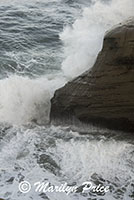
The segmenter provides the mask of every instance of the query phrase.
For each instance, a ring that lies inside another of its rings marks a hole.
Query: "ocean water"
[[[118,132],[82,124],[78,126],[55,126],[50,123],[49,115],[51,106],[50,101],[55,91],[86,70],[92,67],[100,50],[101,50],[105,33],[117,24],[133,16],[134,10],[134,4],[133,0],[26,0],[1,0],[0,3],[0,198],[7,200],[82,200],[134,200],[134,147],[133,136],[126,133]],[[52,185],[58,186],[66,182],[70,186],[78,186],[78,191],[68,195],[64,192],[35,192],[34,183],[39,182],[48,182]],[[94,184],[101,184],[110,187],[110,191],[104,194],[88,191],[82,194],[81,186],[84,181],[90,181]],[[19,184],[22,181],[28,181],[31,185],[31,190],[26,193],[19,192]]]

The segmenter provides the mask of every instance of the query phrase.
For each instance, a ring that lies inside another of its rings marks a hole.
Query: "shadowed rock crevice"
[[[80,76],[68,83],[62,88],[56,91],[54,96],[51,102],[52,103],[51,112],[51,120],[58,118],[66,118],[74,117],[82,122],[98,124],[104,126],[114,129],[121,129],[127,131],[134,131],[134,18],[125,23],[118,26],[107,33],[104,39],[104,42],[102,50],[99,54],[95,64],[89,71],[87,71]]]

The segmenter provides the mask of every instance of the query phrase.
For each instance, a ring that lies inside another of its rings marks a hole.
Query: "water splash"
[[[82,17],[78,18],[74,23],[72,26],[69,26],[65,27],[64,31],[60,34],[60,37],[64,44],[65,58],[65,59],[62,64],[62,69],[64,74],[70,79],[74,78],[93,66],[99,51],[101,50],[105,33],[108,30],[114,25],[115,25],[127,19],[133,15],[134,0],[118,0],[106,1],[102,1],[98,0],[100,1],[92,1],[92,5],[91,6],[84,9]]]
[[[14,75],[2,80],[0,80],[0,122],[7,122],[13,124],[25,124],[25,123],[33,121],[39,124],[43,124],[48,123],[49,119],[50,106],[50,100],[52,97],[55,90],[63,85],[65,81],[63,77],[55,77],[55,78],[50,76],[49,78],[45,77],[43,77],[36,79],[31,79],[27,77],[23,77]]]

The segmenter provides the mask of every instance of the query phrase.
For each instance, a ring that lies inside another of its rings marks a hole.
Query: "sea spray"
[[[35,122],[39,124],[45,124],[49,122],[50,103],[50,99],[51,99],[55,90],[60,87],[63,86],[65,81],[63,77],[57,77],[53,78],[41,77],[37,79],[31,79],[27,77],[24,77],[15,75],[8,78],[0,80],[0,122],[7,122],[13,124],[24,124],[31,121]]]
[[[101,50],[105,33],[108,30],[113,26],[127,19],[133,15],[134,1],[132,0],[122,0],[102,1],[92,1],[91,7],[86,7],[83,11],[83,15],[75,21],[72,26],[66,26],[64,30],[60,35],[60,37],[64,44],[64,49],[65,59],[62,64],[62,69],[64,74],[70,79],[71,79],[79,75],[93,66],[99,51]]]
[[[66,80],[64,74],[56,75],[59,72],[60,66],[57,60],[60,56],[62,45],[58,37],[55,38],[55,34],[49,34],[54,32],[58,35],[64,22],[67,24],[71,17],[73,22],[75,18],[74,15],[77,11],[79,3],[88,2],[86,5],[90,6],[90,0],[32,0],[26,1],[12,0],[1,0],[0,14],[1,32],[0,42],[1,46],[0,80],[0,168],[1,172],[0,177],[0,197],[4,199],[23,200],[35,199],[40,200],[44,199],[59,200],[76,200],[99,199],[112,200],[123,199],[125,200],[132,199],[134,195],[134,149],[133,140],[128,133],[125,134],[102,129],[89,126],[86,128],[81,126],[79,131],[84,130],[82,135],[77,132],[72,131],[69,127],[57,126],[41,126],[34,124],[22,125],[32,120],[42,124],[46,123],[49,119],[50,99],[53,95],[55,90],[65,84]],[[101,183],[110,186],[111,191],[102,196],[95,193],[93,195],[87,190],[88,194],[81,194],[80,191],[74,194],[56,193],[48,193],[40,194],[34,191],[33,186],[27,194],[22,194],[19,190],[19,185],[24,180],[30,182],[32,187],[37,181],[48,182],[56,186],[64,182],[70,186],[81,185],[84,181],[89,181],[93,183]],[[15,75],[10,77],[11,73],[15,73],[20,70],[19,76]],[[15,60],[19,64],[20,68],[12,63]],[[124,13],[128,11],[129,0],[128,1]],[[27,77],[30,72],[30,77],[40,77],[35,79]],[[1,123],[4,121],[14,124],[11,126],[7,123]],[[15,69],[10,71],[10,64]],[[24,52],[19,48],[24,46]],[[31,67],[34,58],[35,65]],[[80,33],[79,41],[83,38]],[[86,7],[87,13],[91,9]],[[97,20],[101,19],[101,12]],[[117,1],[114,2],[118,9]],[[80,62],[85,58],[84,57],[78,61]],[[107,0],[103,0],[105,5]],[[122,0],[123,7],[125,1]],[[48,26],[48,31],[44,32]],[[107,6],[111,1],[108,0]],[[49,32],[51,25],[52,31]],[[93,4],[98,1],[92,1]],[[107,19],[109,14],[107,12]],[[38,44],[38,37],[40,42]],[[26,30],[30,28],[28,32]]]

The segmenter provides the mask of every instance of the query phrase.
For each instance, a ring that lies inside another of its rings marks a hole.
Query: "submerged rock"
[[[89,123],[91,122],[95,124],[102,125],[114,129],[121,129],[127,131],[134,131],[134,18],[125,23],[121,24],[110,31],[105,36],[102,50],[99,54],[95,64],[89,71],[87,71],[80,76],[68,83],[62,88],[56,91],[54,96],[51,102],[52,103],[51,110],[51,120],[56,119],[72,119],[73,116],[83,122]]]

